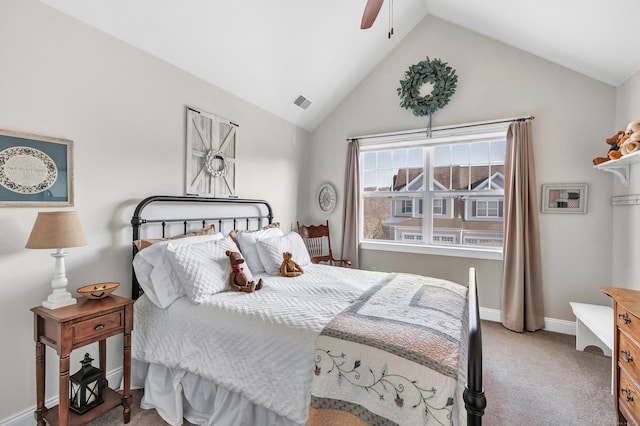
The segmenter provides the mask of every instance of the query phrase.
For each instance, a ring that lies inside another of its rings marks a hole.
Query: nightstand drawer
[[[124,324],[124,312],[120,310],[108,314],[99,316],[73,324],[73,341],[74,345],[87,339],[98,340],[98,337],[104,335],[109,334],[123,330]]]
[[[619,336],[618,361],[619,365],[623,367],[630,376],[636,380],[640,380],[640,350],[634,341],[633,341],[624,333],[618,330]]]

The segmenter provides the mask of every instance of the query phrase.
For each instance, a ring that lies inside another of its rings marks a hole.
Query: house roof
[[[434,167],[434,178],[439,189],[448,190],[461,190],[476,189],[484,184],[488,184],[489,177],[496,180],[491,183],[502,189],[504,184],[504,165],[478,165],[462,166],[446,166]],[[423,172],[423,168],[408,168],[406,169],[399,169],[397,174],[393,178],[393,191],[401,191],[406,188],[407,183],[418,181]],[[420,188],[409,188],[412,190],[417,190]]]
[[[166,61],[286,120],[308,130],[313,130],[402,40],[417,24],[430,14],[615,86],[620,85],[640,68],[635,24],[624,22],[624,17],[640,15],[640,2],[629,0],[614,1],[604,0],[547,2],[500,0],[467,1],[463,0],[422,0],[386,1],[373,27],[360,31],[359,26],[366,1],[326,0],[322,1],[200,0],[179,1],[135,0],[40,0],[45,3],[94,27]],[[311,104],[306,111],[293,104],[300,94],[310,100]],[[393,3],[393,36],[388,38],[390,8]]]

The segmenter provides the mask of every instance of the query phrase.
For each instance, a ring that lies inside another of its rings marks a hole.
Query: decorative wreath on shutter
[[[430,115],[437,110],[447,105],[451,96],[455,93],[457,81],[457,76],[455,70],[439,59],[430,60],[428,56],[426,59],[416,64],[410,66],[405,73],[405,79],[400,81],[400,87],[396,90],[401,99],[400,106],[406,109],[411,109],[415,116],[423,116]],[[425,83],[429,83],[433,85],[433,89],[430,94],[424,96],[420,96],[420,88]]]

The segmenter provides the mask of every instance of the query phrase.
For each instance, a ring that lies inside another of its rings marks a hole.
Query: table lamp
[[[76,211],[57,211],[55,212],[39,212],[28,240],[25,247],[31,249],[55,249],[57,252],[50,254],[55,260],[54,274],[51,284],[53,291],[41,305],[47,308],[54,309],[74,304],[76,301],[66,289],[68,282],[66,275],[64,259],[68,254],[62,249],[66,248],[87,245],[88,243]]]

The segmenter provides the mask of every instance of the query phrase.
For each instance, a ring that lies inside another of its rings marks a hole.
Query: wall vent
[[[299,95],[294,102],[295,105],[305,110],[311,105],[311,101],[302,95]]]

